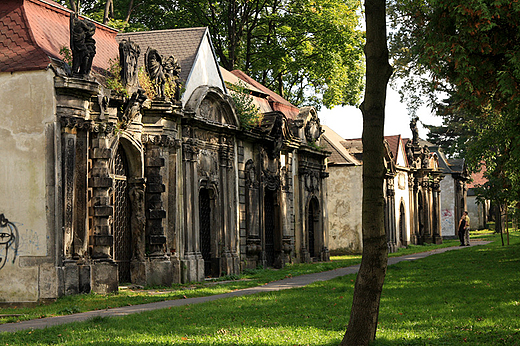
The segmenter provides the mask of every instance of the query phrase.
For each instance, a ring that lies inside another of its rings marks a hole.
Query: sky
[[[346,139],[361,138],[362,134],[362,118],[361,111],[357,108],[352,106],[342,107],[337,106],[332,109],[323,108],[318,114],[321,123],[328,126],[342,137]],[[411,119],[405,104],[401,103],[398,92],[388,86],[385,114],[384,136],[400,135],[404,138],[412,138],[412,134],[409,124]],[[420,138],[425,139],[428,131],[420,122],[431,125],[442,125],[442,118],[434,115],[431,112],[427,107],[423,106],[418,110],[417,114],[419,117],[418,128]]]

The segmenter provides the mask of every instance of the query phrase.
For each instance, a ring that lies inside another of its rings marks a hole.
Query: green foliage
[[[113,60],[111,59],[109,61],[110,65],[106,75],[105,83],[107,88],[112,90],[116,93],[124,96],[129,97],[128,91],[122,83],[121,76],[121,67],[118,59]]]
[[[70,66],[72,66],[72,54],[70,50],[67,46],[62,46],[60,49],[59,54],[63,57],[63,61],[67,63]]]
[[[359,4],[358,0],[250,0],[246,1],[168,0],[119,0],[114,2],[114,16],[108,24],[126,31],[152,30],[208,26],[220,64],[228,70],[240,69],[281,95],[296,106],[312,105],[319,109],[323,105],[329,108],[338,105],[358,105],[363,86],[364,64],[363,55],[364,33],[357,29]],[[106,0],[83,0],[81,4],[81,12],[93,19],[102,22]]]
[[[429,94],[429,102],[445,120],[441,128],[431,127],[432,132],[429,139],[444,147],[450,155],[464,157],[471,171],[479,171],[484,164],[486,168],[486,177],[490,181],[480,191],[482,197],[490,198],[502,204],[507,200],[519,200],[520,192],[517,187],[520,182],[520,64],[520,5],[519,1],[494,0],[451,1],[437,0],[406,0],[392,2],[390,11],[395,31],[391,38],[391,46],[396,68],[396,76],[406,79],[404,91],[411,103],[416,102],[416,95]],[[446,99],[447,95],[448,101],[443,103],[439,98]]]
[[[230,91],[230,95],[233,101],[235,107],[235,111],[240,122],[240,126],[244,129],[248,130],[260,124],[261,116],[259,108],[254,104],[253,99],[250,92],[247,87],[241,80],[238,84],[228,84]]]

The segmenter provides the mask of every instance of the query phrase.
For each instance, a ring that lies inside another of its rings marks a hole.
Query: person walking
[[[469,235],[470,219],[466,210],[459,221],[458,234],[460,242],[460,246],[469,246]]]

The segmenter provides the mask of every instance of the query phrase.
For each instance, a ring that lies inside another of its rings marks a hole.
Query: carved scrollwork
[[[315,193],[319,191],[320,185],[320,173],[317,171],[312,170],[308,170],[304,175],[305,187],[307,191],[311,193]]]
[[[217,153],[215,152],[204,149],[199,151],[198,164],[198,168],[199,176],[208,178],[214,177],[218,172],[218,168]]]
[[[91,131],[96,133],[105,134],[110,135],[108,134],[113,134],[116,128],[114,123],[96,123],[92,125]]]
[[[92,122],[83,118],[77,117],[61,117],[60,119],[60,123],[62,127],[72,129],[86,130],[87,131],[91,130],[92,126]]]
[[[161,135],[157,134],[142,134],[141,139],[142,143],[145,144],[149,144],[161,146],[161,147],[178,148],[180,147],[180,141],[171,136],[166,135],[162,134]]]

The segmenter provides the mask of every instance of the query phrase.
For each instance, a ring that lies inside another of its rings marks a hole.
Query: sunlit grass
[[[0,335],[1,344],[18,345],[83,345],[87,344],[104,345],[325,345],[337,345],[343,336],[348,318],[356,275],[348,275],[334,280],[312,284],[304,288],[258,294],[251,296],[224,299],[207,303],[154,311],[118,318],[96,318],[89,321],[39,330]],[[402,262],[388,268],[381,304],[377,338],[375,345],[456,345],[464,343],[471,345],[518,345],[520,338],[519,276],[520,254],[520,233],[511,233],[511,245],[502,247],[500,241],[484,246],[465,248],[436,255],[412,262]]]
[[[182,285],[174,285],[170,287],[159,287],[147,290],[127,289],[120,289],[118,293],[105,295],[89,294],[66,296],[49,305],[42,305],[31,308],[0,308],[0,324],[46,317],[65,315],[81,312],[149,303],[166,300],[190,298],[207,296],[231,292],[240,289],[257,286],[290,277],[326,271],[358,264],[361,260],[361,255],[333,256],[330,262],[324,262],[289,264],[282,269],[261,269],[247,270],[241,275],[235,275],[221,278],[217,282],[194,283]],[[398,256],[427,251],[439,248],[458,245],[457,241],[446,241],[441,245],[411,245],[407,248],[401,248],[398,252],[390,254],[390,256]],[[1,317],[2,314],[16,315],[18,316]]]

